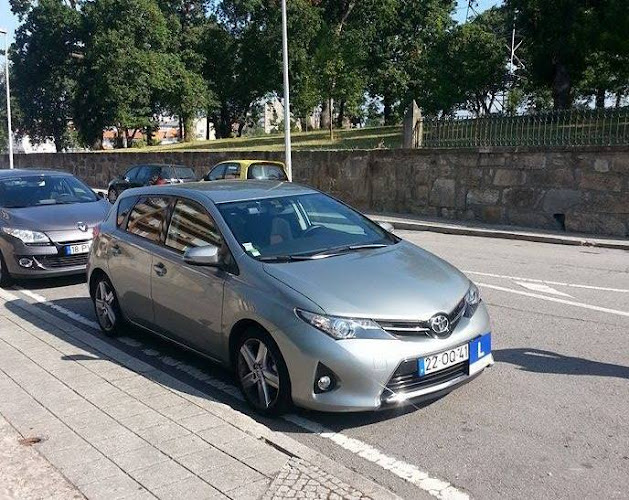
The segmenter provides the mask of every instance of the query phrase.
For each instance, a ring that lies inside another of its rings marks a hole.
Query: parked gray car
[[[219,181],[210,183],[132,189],[124,192],[99,230],[91,252],[88,267],[89,288],[102,331],[115,335],[125,320],[164,337],[234,369],[247,402],[262,413],[279,413],[292,402],[300,406],[324,411],[354,411],[384,408],[442,394],[472,378],[493,362],[489,318],[476,286],[458,270],[425,250],[399,238],[346,205],[318,191],[292,183],[268,181]]]
[[[0,170],[0,286],[9,284],[12,278],[34,278],[58,276],[85,272],[88,254],[91,246],[93,227],[103,220],[112,206],[82,182],[68,173],[42,170],[16,169],[14,170]]]

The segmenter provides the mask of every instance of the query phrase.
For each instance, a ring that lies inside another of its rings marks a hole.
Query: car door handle
[[[153,267],[157,276],[163,276],[167,273],[167,269],[164,264],[160,262],[160,263],[154,265]]]
[[[111,252],[112,256],[116,256],[120,255],[122,251],[119,245],[117,244],[113,244],[111,248]]]

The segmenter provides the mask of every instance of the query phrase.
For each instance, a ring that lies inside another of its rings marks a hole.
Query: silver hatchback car
[[[423,249],[401,239],[344,204],[316,190],[293,183],[266,181],[221,181],[210,183],[131,189],[123,193],[97,232],[88,263],[88,283],[100,326],[106,334],[116,334],[124,321],[142,327],[234,369],[246,400],[260,413],[279,413],[291,404],[324,411],[357,411],[384,408],[441,395],[472,378],[493,362],[489,318],[476,286],[457,269]]]

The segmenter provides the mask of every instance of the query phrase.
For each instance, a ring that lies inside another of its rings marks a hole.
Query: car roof
[[[192,168],[186,165],[178,164],[166,163],[162,164],[150,163],[144,163],[140,164],[137,164],[131,165],[127,167],[127,170],[138,167],[180,167],[192,169]]]
[[[208,182],[200,182],[159,186],[150,186],[130,189],[125,191],[122,195],[154,195],[189,196],[194,193],[202,196],[217,204],[230,202],[251,200],[317,193],[320,191],[299,184],[288,182],[264,180],[219,180]]]
[[[228,163],[238,163],[246,167],[248,167],[254,164],[267,164],[279,166],[285,168],[284,162],[270,160],[250,159],[233,159],[231,160],[227,160],[220,162],[215,165],[216,166]]]
[[[48,170],[44,169],[26,168],[24,169],[0,169],[0,178],[8,178],[26,175],[51,175],[74,176],[70,173],[65,171]]]

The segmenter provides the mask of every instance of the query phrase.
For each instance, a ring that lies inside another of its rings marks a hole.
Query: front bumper
[[[442,371],[422,377],[407,367],[417,366],[417,359],[462,345],[490,332],[489,318],[485,306],[481,303],[473,317],[462,319],[451,336],[446,339],[434,339],[421,335],[393,340],[356,339],[336,341],[307,325],[312,330],[308,336],[309,341],[297,351],[281,345],[282,353],[288,348],[287,364],[291,378],[293,400],[297,405],[314,410],[344,412],[382,409],[437,397],[471,380],[494,362],[492,353],[487,352],[481,357],[474,356],[469,360]],[[333,372],[339,381],[333,391],[316,393],[314,387],[317,370],[320,363]]]
[[[0,244],[2,252],[8,271],[11,276],[22,279],[32,279],[48,277],[58,277],[85,273],[89,253],[70,255],[64,255],[64,249],[67,245],[82,243],[89,243],[90,240],[71,241],[46,245],[28,245],[12,237],[10,242],[7,238],[2,238]],[[27,259],[32,263],[29,267],[20,264],[20,259]]]

